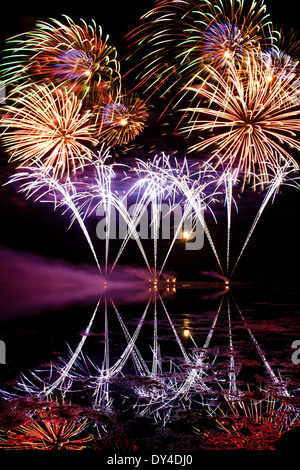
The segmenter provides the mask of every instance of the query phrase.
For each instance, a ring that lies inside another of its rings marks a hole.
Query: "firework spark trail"
[[[149,263],[147,255],[140,238],[136,228],[147,206],[146,202],[147,198],[143,198],[143,202],[140,201],[139,205],[135,207],[135,210],[133,214],[129,214],[126,205],[123,200],[119,199],[117,202],[116,207],[122,217],[128,228],[128,229],[118,253],[112,265],[110,272],[111,273],[115,267],[123,251],[131,236],[133,236],[136,242],[143,257],[149,272],[152,276],[152,269]]]
[[[248,326],[244,316],[243,315],[235,300],[232,295],[233,300],[246,328],[253,343],[272,381],[279,394],[287,397],[291,397],[285,386],[282,380],[277,377],[270,364],[266,357],[264,352],[257,341],[250,327]]]
[[[142,327],[149,309],[150,304],[152,299],[150,297],[148,302],[140,319],[137,327],[135,331],[131,337],[129,332],[116,307],[112,301],[112,303],[125,336],[128,343],[127,347],[124,351],[122,356],[113,367],[110,371],[115,374],[120,372],[127,361],[130,354],[132,356],[135,367],[138,372],[140,376],[145,376],[150,375],[150,371],[146,363],[138,349],[136,345],[137,340]]]
[[[75,196],[77,202],[80,202],[80,210],[84,213],[83,217],[84,219],[94,212],[98,215],[105,215],[106,230],[105,241],[106,239],[105,250],[105,267],[106,277],[109,277],[116,265],[130,237],[133,236],[142,254],[147,267],[151,274],[152,271],[148,261],[147,256],[135,227],[139,222],[139,218],[131,216],[128,211],[127,204],[127,195],[121,198],[112,189],[112,180],[115,176],[114,169],[115,165],[108,165],[96,162],[95,166],[98,175],[95,184],[88,184],[85,191]],[[110,228],[115,221],[111,220],[114,208],[117,211],[127,225],[128,230],[114,261],[108,274],[108,264],[109,246]],[[147,197],[144,195],[143,201],[140,202],[140,208],[145,211]],[[143,213],[141,211],[140,218]],[[101,213],[103,209],[104,214]]]
[[[188,363],[192,364],[192,369],[187,371],[187,377],[180,383],[176,380],[170,382],[167,388],[170,394],[166,394],[163,401],[161,396],[152,402],[157,405],[157,411],[168,408],[170,414],[172,408],[178,399],[181,400],[188,400],[192,389],[196,386],[202,390],[207,392],[208,388],[203,377],[205,374],[205,360],[212,337],[214,333],[221,309],[224,297],[223,297],[210,329],[208,333],[204,344],[199,355],[194,358],[194,362],[188,359]],[[184,351],[184,358],[186,354]],[[158,403],[160,399],[161,404]]]
[[[46,386],[42,393],[44,395],[48,395],[52,394],[55,389],[62,387],[65,381],[69,376],[71,370],[79,356],[82,352],[83,347],[89,334],[99,307],[101,299],[99,299],[90,321],[74,353],[71,357],[67,364],[61,369],[59,377],[49,386]]]
[[[115,199],[114,194],[112,191],[112,181],[115,177],[114,165],[109,165],[107,162],[110,157],[109,149],[105,150],[102,145],[102,149],[98,153],[98,157],[92,168],[96,174],[96,186],[94,186],[90,189],[90,184],[87,185],[87,189],[85,191],[77,192],[73,198],[75,204],[80,204],[79,209],[82,214],[83,212],[83,220],[95,209],[92,204],[95,197],[97,197],[97,203],[96,210],[103,205],[104,210],[107,214],[108,224],[108,228],[105,239],[105,279],[107,275],[108,257],[109,245],[111,208]],[[95,187],[97,188],[96,196],[92,193],[95,191]]]
[[[156,293],[154,293],[154,313],[153,328],[154,332],[153,337],[153,344],[152,351],[153,355],[152,364],[152,375],[156,377],[158,370],[158,348],[159,350],[158,341],[158,334],[157,313],[157,304]]]
[[[161,366],[159,358],[158,330],[157,315],[157,301],[155,292],[154,297],[154,315],[153,330],[154,332],[152,354],[153,352],[152,370],[150,371],[137,348],[136,343],[141,329],[144,323],[152,298],[150,297],[148,303],[133,335],[130,335],[116,307],[112,301],[114,308],[127,341],[127,346],[115,364],[110,367],[107,363],[107,359],[105,356],[102,368],[100,370],[95,364],[94,366],[99,372],[99,377],[93,382],[94,394],[96,398],[95,404],[99,405],[99,397],[103,400],[104,388],[106,391],[105,397],[108,393],[109,381],[112,377],[117,375],[121,372],[129,357],[131,355],[139,376],[146,377],[152,376],[158,379],[159,383],[164,386],[165,390],[163,394],[166,398],[171,392],[172,396],[178,387],[177,381],[173,382],[171,379],[168,383],[161,377],[157,376],[158,370]],[[159,293],[157,292],[158,297],[172,329],[174,336],[179,347],[186,362],[190,364],[191,361],[186,352],[179,337],[175,327]],[[160,402],[163,398],[160,393],[156,398],[152,396],[151,401],[146,408],[149,409],[154,405],[158,406],[158,399]],[[179,395],[182,396],[182,392],[178,394],[168,403],[174,402]]]
[[[134,362],[139,374],[142,376],[151,374],[142,356],[138,350],[136,344],[139,335],[149,309],[151,301],[151,297],[150,297],[142,315],[136,328],[132,336],[131,337],[126,326],[113,301],[111,300],[116,314],[122,328],[125,337],[127,341],[127,346],[118,360],[113,366],[109,368],[109,375],[110,377],[117,374],[122,370],[130,355],[132,355]]]
[[[174,408],[178,406],[178,400],[184,408],[192,398],[192,393],[209,390],[206,385],[203,377],[206,367],[204,363],[216,326],[224,299],[223,295],[218,311],[215,316],[199,355],[193,356],[191,360],[187,355],[173,323],[159,294],[158,295],[176,340],[187,363],[191,364],[193,368],[187,372],[183,379],[182,372],[178,378],[174,374],[169,378],[157,373],[160,362],[158,338],[154,336],[155,348],[151,349],[153,353],[152,372],[147,366],[137,347],[136,343],[143,325],[152,299],[152,294],[132,336],[128,332],[127,328],[113,302],[112,303],[127,342],[127,346],[116,362],[111,367],[108,363],[108,339],[105,346],[104,359],[100,368],[93,363],[93,367],[98,371],[98,376],[94,378],[89,372],[89,383],[88,387],[93,389],[93,394],[95,398],[94,407],[102,406],[111,407],[113,403],[110,388],[111,379],[121,373],[130,355],[136,368],[139,377],[153,377],[159,382],[150,389],[137,386],[136,392],[143,402],[135,405],[141,415],[149,413],[157,419],[167,422]],[[43,384],[43,393],[51,394],[57,388],[61,389],[64,393],[68,391],[76,379],[80,381],[85,379],[70,369],[77,366],[76,362],[82,351],[85,340],[90,331],[95,312],[82,339],[69,361],[59,372],[59,377],[51,386],[47,385],[36,376],[37,380]],[[274,385],[281,395],[288,397],[289,394],[282,382],[278,379],[265,355],[248,325],[243,315],[233,299],[248,333]],[[227,312],[230,350],[229,358],[230,362],[229,375],[229,398],[236,398],[237,389],[232,338],[232,325],[230,316],[231,312],[228,298]],[[109,336],[107,303],[105,309],[105,331]],[[35,393],[33,383],[25,386],[27,392]],[[154,317],[154,334],[158,327]]]
[[[209,209],[211,212],[210,203],[217,196],[217,191],[213,190],[213,194],[206,194],[205,190],[209,188],[214,182],[210,173],[212,171],[209,163],[201,170],[192,172],[186,159],[180,165],[176,159],[173,168],[169,157],[162,153],[162,155],[157,157],[151,162],[140,162],[137,171],[139,178],[137,185],[132,189],[134,190],[138,187],[144,187],[143,197],[141,206],[143,212],[146,206],[145,202],[148,198],[152,203],[153,214],[152,223],[154,227],[154,234],[158,232],[159,223],[158,218],[161,213],[162,201],[169,201],[173,209],[182,202],[185,203],[184,212],[177,226],[168,250],[161,267],[158,276],[160,276],[177,237],[183,226],[185,220],[193,210],[205,233],[211,246],[220,268],[223,274],[223,269],[209,230],[204,218],[204,209]],[[157,260],[157,237],[154,237],[154,259]],[[140,218],[142,212],[137,212]],[[176,202],[176,197],[181,199]],[[155,264],[155,273],[156,271],[156,262]]]
[[[290,174],[295,174],[295,170],[288,162],[282,167],[276,166],[272,168],[274,175],[270,183],[266,193],[259,209],[251,227],[246,238],[236,262],[232,270],[229,278],[231,278],[249,241],[260,218],[261,217],[266,206],[270,200],[276,193],[283,184],[290,185],[299,189],[300,187],[295,178],[296,177],[288,179]],[[268,177],[270,177],[270,172],[268,172]]]
[[[160,218],[162,214],[162,207],[163,201],[170,201],[170,199],[174,201],[175,191],[174,184],[168,180],[168,176],[172,169],[169,158],[163,152],[162,156],[156,156],[152,162],[147,162],[137,161],[138,165],[136,171],[139,178],[137,185],[132,188],[131,192],[135,191],[136,187],[143,188],[143,196],[137,207],[138,220],[147,208],[149,203],[151,207],[151,220],[150,227],[152,227],[152,232],[154,247],[154,279],[157,279],[157,261],[158,239],[160,222]]]
[[[151,296],[146,306],[132,337],[129,333],[127,328],[111,298],[111,301],[127,342],[127,345],[123,352],[115,363],[111,367],[109,363],[109,337],[107,307],[107,303],[105,309],[105,329],[106,333],[105,340],[105,345],[104,358],[101,369],[96,364],[92,364],[98,373],[98,377],[92,378],[92,388],[94,389],[95,405],[100,405],[100,399],[103,399],[103,392],[106,397],[109,395],[109,381],[120,373],[128,360],[129,356],[132,356],[133,362],[140,376],[150,376],[151,374],[142,356],[138,350],[136,344],[139,334],[144,323],[145,318],[148,312],[151,300]]]
[[[168,251],[163,261],[159,272],[157,278],[160,278],[166,263],[168,259],[176,240],[178,237],[180,232],[182,231],[185,220],[191,215],[191,212],[193,208],[193,206],[184,205],[184,211],[181,219],[177,226],[177,228],[175,232],[174,233],[173,238],[169,246]]]
[[[224,275],[223,269],[214,243],[209,229],[205,221],[204,216],[203,209],[203,205],[200,201],[200,208],[199,205],[198,196],[197,192],[186,187],[186,186],[182,181],[178,181],[178,188],[180,188],[186,199],[195,212],[195,214],[201,224],[210,244],[222,274]]]
[[[105,344],[104,359],[101,370],[97,365],[93,364],[93,366],[98,372],[98,376],[94,379],[92,381],[93,394],[95,397],[94,405],[98,406],[102,405],[105,398],[105,402],[113,402],[109,397],[109,383],[112,378],[121,372],[129,357],[131,355],[135,366],[140,376],[150,376],[150,372],[142,356],[138,350],[136,344],[137,339],[144,323],[145,318],[147,314],[151,300],[150,298],[143,314],[140,319],[134,334],[130,336],[129,332],[116,307],[111,299],[112,304],[123,331],[125,337],[127,341],[127,346],[116,362],[110,367],[109,365],[108,352],[109,346],[108,329]],[[107,324],[107,309],[105,316]]]
[[[127,345],[117,361],[111,367],[109,356],[109,340],[108,309],[107,298],[105,295],[104,310],[105,333],[104,358],[101,369],[89,359],[93,367],[99,374],[97,378],[92,380],[92,386],[94,390],[93,395],[96,396],[95,405],[100,405],[105,397],[105,403],[110,403],[109,392],[109,381],[121,372],[131,354],[138,373],[142,376],[150,376],[151,374],[143,358],[137,349],[136,342],[144,322],[151,301],[150,297],[143,314],[134,333],[131,337],[125,324],[112,300],[112,304],[123,331],[125,337],[127,341]],[[90,321],[81,338],[74,352],[70,351],[70,358],[63,367],[57,367],[58,377],[50,385],[47,383],[51,378],[46,382],[33,372],[32,376],[39,382],[43,384],[43,389],[37,393],[43,396],[50,396],[55,390],[59,389],[64,393],[70,389],[74,381],[84,379],[84,376],[79,375],[73,368],[80,367],[78,360],[80,354],[86,363],[83,352],[83,348],[87,338],[90,334],[96,315],[99,311],[101,299],[99,300]],[[23,379],[20,384],[27,392],[35,390],[36,386],[26,377],[27,385]]]
[[[27,198],[35,196],[35,201],[41,201],[45,196],[54,198],[54,209],[60,207],[66,206],[66,212],[69,208],[72,212],[74,217],[77,221],[87,241],[93,255],[100,274],[103,274],[91,239],[82,217],[73,199],[76,193],[76,189],[73,183],[69,179],[64,183],[59,182],[52,174],[52,169],[40,165],[38,168],[28,168],[11,176],[9,180],[6,184],[15,183],[22,183],[18,192],[25,193]],[[60,196],[60,200],[58,200],[58,195]]]
[[[158,292],[159,299],[163,308],[163,309],[171,327],[175,338],[178,345],[185,360],[187,364],[191,364],[191,360],[186,352],[181,340],[177,332],[174,324],[168,312],[160,294]]]
[[[221,178],[220,184],[224,183],[225,189],[225,204],[227,208],[227,257],[226,270],[227,278],[229,275],[230,250],[231,221],[232,211],[232,206],[234,202],[233,197],[233,187],[237,182],[237,170],[233,171],[234,172],[228,171],[224,172]]]
[[[159,165],[156,161],[150,163],[137,160],[137,165],[134,169],[138,176],[138,180],[130,188],[123,199],[127,202],[130,197],[135,196],[135,203],[133,207],[133,213],[129,214],[124,205],[123,200],[119,199],[119,211],[128,227],[127,232],[120,249],[113,264],[112,269],[114,268],[130,237],[133,236],[138,244],[140,250],[143,256],[151,276],[153,275],[144,249],[136,229],[142,218],[147,212],[150,204],[151,210],[151,222],[149,226],[152,230],[154,249],[154,278],[156,278],[157,258],[157,245],[159,224],[161,212],[161,208],[163,201],[168,195],[172,194],[173,188],[165,184],[165,181],[161,182],[163,174]],[[153,169],[155,166],[155,172]]]
[[[237,395],[238,389],[237,389],[235,365],[234,355],[233,338],[232,330],[231,313],[230,305],[229,300],[229,295],[227,298],[227,311],[228,323],[229,345],[230,356],[229,373],[229,396],[235,398]]]
[[[115,199],[114,195],[112,191],[112,179],[115,178],[114,168],[106,164],[106,158],[109,158],[109,154],[105,153],[104,157],[100,161],[100,163],[97,162],[96,166],[97,180],[96,178],[97,189],[99,192],[100,200],[100,204],[104,205],[104,210],[107,216],[107,227],[105,243],[105,277],[107,277],[108,260],[109,250],[110,232],[111,212],[112,206],[114,203]]]
[[[209,331],[204,344],[202,348],[198,357],[196,357],[195,364],[195,368],[190,371],[187,378],[183,384],[179,389],[177,393],[178,396],[186,394],[197,381],[199,380],[204,390],[208,387],[203,383],[203,378],[205,366],[205,358],[208,351],[209,345],[213,335],[219,316],[221,309],[222,301],[215,317],[211,327]]]

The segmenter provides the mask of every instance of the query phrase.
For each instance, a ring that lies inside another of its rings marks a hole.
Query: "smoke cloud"
[[[147,301],[149,295],[148,290],[149,273],[146,268],[126,266],[117,266],[109,278],[106,285],[97,268],[86,265],[76,266],[58,259],[48,259],[36,254],[24,252],[17,252],[5,247],[0,247],[0,282],[1,310],[0,317],[2,321],[15,317],[32,315],[53,309],[59,309],[69,305],[79,304],[88,305],[99,300],[104,291],[108,292],[116,303],[133,303]]]

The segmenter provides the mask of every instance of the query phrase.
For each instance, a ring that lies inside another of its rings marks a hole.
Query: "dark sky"
[[[121,41],[124,35],[132,29],[136,24],[141,15],[147,12],[155,4],[155,0],[144,0],[140,3],[133,0],[122,1],[120,0],[101,2],[76,2],[69,0],[54,1],[24,2],[16,4],[13,2],[5,2],[1,7],[1,38],[7,37],[11,34],[16,34],[24,27],[30,24],[31,18],[39,18],[46,19],[50,17],[58,18],[61,14],[65,14],[73,18],[82,18],[86,20],[93,19],[98,22],[111,37],[113,41]],[[298,29],[297,4],[295,0],[286,0],[283,2],[279,0],[267,0],[265,3],[271,20],[276,24],[281,24]]]

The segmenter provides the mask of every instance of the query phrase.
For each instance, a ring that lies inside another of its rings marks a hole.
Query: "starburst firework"
[[[253,174],[261,178],[261,184],[268,181],[267,164],[279,165],[284,162],[289,162],[296,170],[299,166],[289,148],[300,151],[300,145],[296,135],[300,130],[299,118],[300,110],[295,101],[295,94],[294,73],[290,73],[284,69],[270,77],[270,70],[262,65],[255,53],[250,53],[240,66],[232,62],[228,67],[228,73],[225,78],[220,72],[211,66],[207,66],[210,76],[208,80],[204,81],[201,87],[192,89],[199,96],[199,106],[191,107],[187,110],[194,114],[184,131],[200,133],[201,141],[191,146],[190,150],[200,151],[213,148],[209,161],[216,159],[224,165],[226,170],[235,167],[244,174],[244,180],[250,180]],[[213,132],[212,136],[208,137],[207,132]]]
[[[136,137],[143,129],[148,115],[145,103],[135,94],[129,94],[122,95],[117,101],[112,101],[101,108],[98,119],[98,130],[97,135],[100,141],[113,146],[118,145],[125,144]]]
[[[76,172],[76,168],[92,158],[90,147],[96,145],[97,141],[92,135],[94,129],[90,121],[91,117],[89,112],[82,112],[82,102],[74,93],[65,88],[58,89],[53,85],[33,85],[25,88],[21,91],[16,90],[11,97],[12,104],[3,107],[4,115],[2,121],[3,130],[1,137],[2,142],[10,156],[10,160],[19,162],[20,166],[31,165],[41,161],[46,167],[53,167],[56,176],[59,172],[61,176],[65,173]]]
[[[8,430],[0,436],[0,448],[7,450],[81,450],[85,448],[88,443],[94,438],[90,435],[82,436],[87,426],[88,421],[86,420],[79,422],[51,417],[47,418],[35,420],[29,420],[16,428],[12,430]]]
[[[103,38],[101,26],[98,28],[94,22],[88,26],[83,20],[81,25],[75,24],[69,17],[65,16],[66,24],[54,19],[49,23],[41,21],[37,22],[36,29],[8,40],[8,44],[15,46],[8,49],[8,61],[1,66],[4,70],[3,78],[9,82],[13,82],[17,79],[33,81],[38,83],[50,80],[59,85],[66,84],[72,87],[83,96],[92,93],[103,95],[109,94],[113,83],[120,80],[119,64],[116,49],[108,44],[108,36]]]

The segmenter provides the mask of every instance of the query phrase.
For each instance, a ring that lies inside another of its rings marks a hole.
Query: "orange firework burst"
[[[157,89],[163,94],[171,87],[183,82],[186,87],[181,87],[181,91],[198,80],[198,76],[206,74],[209,69],[204,65],[208,64],[220,70],[227,68],[228,58],[239,62],[250,49],[273,45],[275,40],[271,23],[268,18],[263,0],[248,2],[241,0],[204,0],[200,1],[190,0],[174,1],[164,0],[157,3],[153,9],[142,17],[141,24],[128,36],[131,42],[132,54],[143,51],[142,68],[138,75],[141,84],[146,83],[149,89]],[[163,87],[164,82],[167,88]]]
[[[30,420],[19,426],[13,430],[9,430],[3,433],[0,437],[0,448],[8,450],[83,450],[89,441],[93,440],[93,435],[83,435],[89,421],[85,420],[79,422],[58,418],[51,418],[44,418],[36,420]]]
[[[20,166],[31,165],[41,161],[46,167],[53,167],[55,175],[73,172],[87,160],[92,160],[92,153],[90,147],[97,144],[97,140],[91,136],[95,129],[90,123],[91,117],[89,111],[82,112],[82,101],[72,92],[65,88],[58,89],[53,85],[43,85],[26,86],[22,91],[16,90],[10,99],[14,102],[3,107],[4,116],[1,123],[3,128],[1,136],[2,142],[10,156],[10,161],[20,162]]]
[[[267,180],[267,164],[277,165],[283,162],[288,162],[298,170],[298,165],[291,153],[291,148],[300,151],[300,144],[296,133],[300,131],[300,110],[295,97],[300,88],[295,88],[294,73],[290,73],[284,69],[270,77],[268,68],[264,67],[255,53],[250,53],[243,63],[238,65],[231,61],[228,66],[228,73],[225,78],[220,72],[212,67],[207,66],[210,77],[204,82],[202,87],[193,90],[200,99],[199,106],[191,107],[186,111],[194,113],[188,125],[184,130],[189,133],[194,132],[200,133],[201,141],[193,145],[190,149],[198,151],[213,148],[209,161],[217,157],[217,165],[220,161],[228,169],[235,167],[244,174],[244,179],[249,180],[253,174]],[[212,136],[208,137],[207,132],[213,132]]]
[[[35,30],[8,40],[9,45],[17,43],[17,47],[9,48],[8,62],[3,65],[4,72],[3,77],[9,82],[18,79],[31,79],[36,82],[52,81],[59,85],[66,84],[73,86],[76,91],[80,91],[83,96],[95,92],[102,94],[108,93],[112,83],[120,80],[119,66],[116,49],[108,44],[108,36],[104,39],[102,35],[102,29],[93,22],[92,25],[87,25],[83,20],[81,25],[75,24],[69,17],[65,16],[66,25],[53,18],[52,23],[38,22]]]
[[[130,140],[135,138],[143,129],[148,115],[145,103],[135,94],[124,94],[119,100],[111,102],[101,108],[99,116],[99,130],[97,134],[99,140],[113,146],[117,145],[126,144]]]

